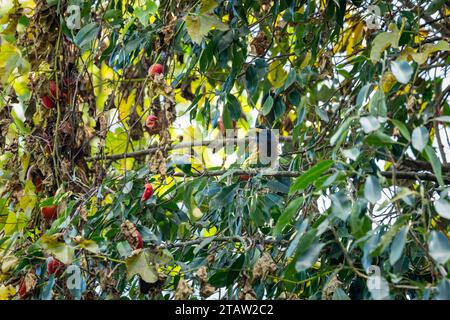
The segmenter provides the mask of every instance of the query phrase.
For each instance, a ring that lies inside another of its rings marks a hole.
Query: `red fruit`
[[[157,125],[158,119],[157,117],[153,115],[149,115],[146,120],[146,126],[151,129],[154,129]]]
[[[43,106],[47,109],[53,109],[55,105],[54,101],[48,96],[44,96],[42,97],[41,98],[41,102]]]
[[[47,271],[49,275],[55,274],[53,275],[57,276],[60,276],[64,270],[65,266],[62,262],[56,259],[53,259],[47,263]]]
[[[57,216],[57,205],[51,205],[53,206],[49,206],[41,208],[41,212],[42,212],[44,218],[49,221],[55,219]]]
[[[150,183],[146,183],[145,186],[144,192],[142,196],[141,201],[143,202],[149,199],[153,194],[153,188],[151,184]]]
[[[38,175],[36,175],[34,180],[35,188],[35,189],[37,193],[41,192],[41,188],[42,182],[41,177]]]
[[[148,74],[151,76],[155,75],[156,74],[162,74],[164,69],[163,65],[159,64],[152,64],[148,70]]]
[[[19,287],[19,291],[18,289],[19,296],[21,299],[25,297],[27,293],[27,291],[25,279],[22,279],[20,282]]]
[[[59,90],[57,86],[55,80],[54,82],[53,80],[49,82],[49,89],[52,97],[56,98],[58,93],[58,96],[60,99],[61,95],[61,90]]]
[[[241,174],[239,177],[240,180],[243,181],[248,181],[250,180],[250,176],[247,174]]]
[[[136,242],[135,249],[142,249],[143,245],[143,240],[141,234],[136,229]]]
[[[219,117],[218,122],[218,127],[220,131],[223,134],[221,135],[225,135],[225,131],[226,133],[222,117]]]

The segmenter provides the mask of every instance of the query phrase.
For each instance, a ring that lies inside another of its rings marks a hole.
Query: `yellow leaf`
[[[10,285],[6,286],[2,285],[0,287],[0,300],[9,300],[16,294],[16,290],[14,286]]]
[[[214,226],[212,227],[204,230],[204,237],[210,237],[214,236],[217,232],[217,228]]]
[[[200,25],[200,21],[198,17],[199,16],[192,16],[188,15],[185,19],[186,26],[188,34],[195,43],[200,44],[203,38],[206,34],[203,35],[199,32],[201,32]]]
[[[11,75],[16,74],[22,72],[24,73],[28,71],[29,65],[27,61],[23,59],[21,54],[19,50],[14,46],[8,43],[3,43],[0,47],[0,83],[6,84]]]
[[[382,52],[386,49],[391,46],[397,49],[400,36],[400,32],[395,24],[390,24],[389,28],[392,32],[382,32],[376,36],[372,43],[372,48],[370,54],[370,58],[374,64],[380,60]]]
[[[311,55],[312,56],[310,49],[306,54],[305,57],[302,62],[300,66],[300,70],[304,69],[309,63],[311,59]]]
[[[13,255],[8,255],[1,259],[0,261],[1,269],[1,273],[5,274],[9,273],[14,270],[14,269],[17,265],[19,263],[19,259]]]
[[[443,40],[441,40],[434,44],[430,44],[430,43],[424,45],[422,49],[421,53],[411,53],[412,58],[419,64],[422,64],[426,62],[430,54],[431,54],[438,51],[450,51],[450,47],[448,42]]]
[[[128,116],[132,107],[135,103],[136,89],[134,89],[129,95],[127,98],[128,99],[121,99],[119,107],[119,116],[121,120],[123,120],[127,119]]]
[[[178,265],[174,265],[176,266],[170,266],[165,268],[161,268],[159,269],[163,272],[164,270],[167,274],[168,275],[174,277],[178,275],[180,275],[181,271],[181,267]]]
[[[4,229],[5,235],[10,235],[17,231],[21,231],[27,225],[28,221],[28,219],[23,212],[16,212],[10,211],[6,220]]]
[[[82,237],[79,236],[74,238],[74,242],[77,243],[78,247],[84,249],[93,253],[99,253],[99,247],[97,243],[95,241],[82,238]]]
[[[383,74],[381,81],[381,83],[380,83],[382,88],[385,93],[390,91],[397,81],[395,77],[392,72],[388,71]]]
[[[7,20],[8,16],[9,12],[14,6],[14,2],[9,0],[0,0],[0,19],[4,18],[4,16]],[[2,24],[8,22],[2,20],[1,22]]]
[[[201,28],[205,30],[203,31],[207,34],[212,28],[224,31],[228,30],[228,25],[227,25],[220,20],[217,16],[208,14],[204,14],[199,16]]]
[[[55,234],[50,236],[44,235],[41,239],[41,245],[43,249],[60,261],[65,264],[71,264],[73,259],[74,253],[74,248],[64,242],[63,236],[60,234]]]
[[[142,280],[149,283],[154,283],[159,280],[157,268],[149,263],[146,251],[137,251],[131,256],[126,259],[127,273],[127,278],[130,279],[137,274],[141,276]]]
[[[363,34],[364,22],[360,22],[352,29],[353,31],[348,39],[348,42],[346,48],[347,55],[351,55],[353,52],[359,48],[360,44]]]
[[[34,208],[34,205],[35,207],[37,201],[37,197],[35,193],[35,186],[31,180],[26,180],[25,185],[21,199],[19,201],[19,206],[22,210],[26,210],[28,208]]]
[[[9,81],[12,85],[15,92],[22,100],[28,100],[30,97],[30,91],[28,87],[29,78],[28,77],[28,73],[27,75],[23,75],[17,76],[11,75]]]
[[[283,68],[283,66],[280,62],[276,68],[272,69],[269,73],[268,78],[273,86],[275,90],[285,84],[284,83],[287,77],[287,73]]]
[[[218,29],[223,31],[228,30],[228,26],[224,23],[216,16],[212,14],[202,14],[198,16],[190,15],[185,18],[186,26],[188,34],[195,43],[200,44],[207,35],[212,28]]]
[[[202,0],[202,1],[199,12],[201,13],[201,14],[210,12],[214,10],[218,5],[218,3],[214,0]]]

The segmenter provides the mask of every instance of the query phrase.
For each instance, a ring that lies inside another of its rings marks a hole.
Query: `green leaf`
[[[307,217],[300,225],[297,229],[297,232],[294,238],[289,245],[289,246],[286,251],[286,258],[290,258],[297,248],[301,238],[302,238],[309,225],[309,220]]]
[[[274,101],[273,97],[270,94],[265,101],[262,108],[262,113],[265,117],[272,109],[272,108]]]
[[[438,121],[450,123],[450,116],[440,116],[438,117],[437,117],[432,120],[437,121]]]
[[[129,243],[126,241],[122,241],[118,243],[117,243],[116,247],[118,251],[119,254],[123,257],[127,257],[131,255],[133,250]]]
[[[433,230],[430,234],[430,237],[428,241],[428,246],[429,252],[432,258],[437,262],[441,264],[445,264],[450,258],[450,243],[446,236],[442,232]]]
[[[397,120],[393,119],[391,119],[391,121],[399,130],[403,137],[409,141],[411,140],[411,136],[405,124]]]
[[[200,250],[205,247],[209,245],[215,238],[213,235],[212,237],[208,237],[202,241],[199,245],[197,245],[193,251],[194,255],[197,255]]]
[[[409,225],[407,225],[402,228],[395,237],[391,245],[390,250],[389,260],[391,265],[393,265],[399,260],[403,253],[404,248],[406,243],[407,234],[409,230]]]
[[[333,215],[334,215],[343,221],[346,221],[352,211],[351,202],[343,192],[338,192],[336,193],[331,195],[332,211]]]
[[[429,145],[425,147],[425,153],[428,160],[430,162],[437,179],[440,186],[446,185],[445,184],[442,175],[442,170],[441,163],[435,152],[434,148],[433,147]]]
[[[332,300],[351,300],[344,290],[343,289],[338,287],[334,292],[332,298]]]
[[[373,116],[368,116],[366,117],[361,117],[359,121],[365,133],[370,133],[370,132],[378,130],[380,128],[380,124],[377,118]]]
[[[433,14],[445,6],[446,0],[433,0],[430,4],[426,9],[424,13],[427,15],[431,15]]]
[[[437,287],[437,293],[435,297],[438,300],[450,300],[450,280],[443,278],[439,283]]]
[[[366,179],[364,189],[364,195],[367,200],[373,204],[377,202],[381,197],[381,187],[379,183],[378,178],[375,176],[371,175]]]
[[[301,272],[306,270],[310,268],[317,260],[319,256],[321,249],[326,245],[322,243],[317,243],[312,245],[311,245],[307,251],[304,254],[300,255],[300,256],[295,265],[295,268],[297,272]]]
[[[357,106],[362,106],[368,95],[369,94],[369,90],[372,85],[373,84],[369,83],[365,85],[360,89],[360,90],[357,96],[356,103]]]
[[[397,234],[400,229],[401,228],[406,224],[409,218],[408,216],[402,216],[402,217],[398,219],[394,225],[390,227],[387,231],[381,238],[381,239],[376,247],[372,250],[371,254],[375,256],[378,255],[382,254],[387,247],[392,241],[393,239]]]
[[[434,206],[438,214],[442,217],[446,219],[450,220],[450,202],[442,198],[440,198],[440,199],[434,202]]]
[[[273,231],[274,236],[276,236],[280,235],[285,226],[290,222],[291,222],[298,212],[304,201],[304,197],[298,197],[288,204],[288,205],[285,210],[279,218],[275,227]]]
[[[349,117],[344,121],[336,132],[331,138],[330,140],[330,144],[331,146],[335,146],[336,144],[336,147],[340,145],[345,138],[347,131],[350,126],[351,122],[357,117]]]
[[[428,143],[429,135],[428,131],[425,127],[421,126],[415,128],[412,133],[412,145],[417,151],[422,152]]]
[[[413,73],[413,70],[409,63],[405,61],[396,62],[398,61],[392,61],[391,64],[391,70],[398,82],[405,84],[408,83]]]
[[[397,142],[394,140],[389,136],[384,133],[379,131],[375,131],[375,132],[367,136],[366,137],[365,141],[369,144],[382,147],[386,145],[387,144],[393,144]]]
[[[99,29],[99,27],[93,22],[91,22],[83,27],[77,34],[75,37],[74,42],[78,47],[84,51],[84,50],[88,49],[93,41],[97,36]]]
[[[372,115],[377,116],[386,117],[387,115],[387,110],[385,94],[384,94],[383,90],[377,90],[371,99],[369,105],[369,110]]]
[[[334,162],[333,160],[323,160],[314,166],[297,178],[291,186],[289,192],[290,194],[300,190],[302,190],[312,183],[332,166]]]

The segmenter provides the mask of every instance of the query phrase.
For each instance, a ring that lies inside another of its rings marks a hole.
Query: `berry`
[[[38,194],[40,192],[42,188],[41,189],[42,182],[41,177],[38,175],[36,175],[34,179],[35,189],[35,190]]]
[[[226,135],[226,131],[222,117],[219,117],[217,125],[219,129],[219,130],[224,137]],[[237,124],[236,120],[232,120],[232,128],[235,132],[237,128]]]
[[[154,129],[157,125],[158,119],[157,117],[153,115],[149,115],[146,120],[146,126],[151,129]]]
[[[58,97],[61,97],[61,90],[58,89],[55,80],[54,82],[53,80],[49,82],[49,89],[52,97],[56,98],[58,93]]]
[[[18,291],[19,295],[20,298],[22,299],[26,296],[27,292],[26,284],[25,279],[22,279],[20,282]]]
[[[57,205],[52,205],[50,206],[49,206],[41,208],[41,211],[43,216],[47,221],[55,219],[57,216]]]
[[[143,240],[141,235],[137,229],[135,233],[136,237],[136,240],[135,249],[142,249],[143,245]]]
[[[41,102],[43,106],[47,109],[53,109],[55,105],[54,101],[50,97],[46,95],[46,96],[41,97]]]
[[[162,74],[164,69],[163,65],[159,64],[152,64],[148,70],[148,74],[151,76],[155,75],[156,74]]]
[[[64,270],[65,266],[62,262],[56,259],[53,259],[47,263],[47,271],[49,275],[55,274],[53,275],[57,276],[60,276]]]
[[[146,183],[145,186],[144,192],[142,196],[141,201],[143,202],[149,199],[153,194],[153,188],[151,184],[150,183]]]
[[[225,135],[225,128],[222,117],[219,117],[218,122],[218,127],[220,131],[223,134],[221,135]]]
[[[239,177],[240,180],[243,181],[248,181],[250,180],[250,176],[247,174],[241,174]]]

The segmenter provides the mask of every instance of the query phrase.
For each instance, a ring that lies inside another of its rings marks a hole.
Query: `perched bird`
[[[260,125],[250,131],[249,143],[246,148],[246,152],[245,159],[243,163],[243,167],[251,167],[255,168],[272,166],[272,167],[276,166],[278,154],[278,136],[274,130]]]

